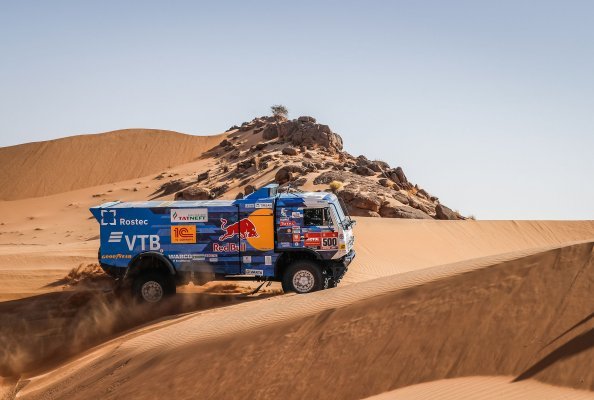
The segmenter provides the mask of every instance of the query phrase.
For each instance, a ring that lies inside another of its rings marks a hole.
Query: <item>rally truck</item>
[[[279,193],[277,184],[270,184],[241,199],[231,200],[110,202],[89,209],[100,225],[99,263],[104,271],[116,279],[119,287],[130,287],[134,296],[145,302],[158,302],[168,295],[174,294],[177,286],[193,282],[202,284],[210,280],[229,279],[256,280],[261,282],[280,281],[285,292],[307,293],[333,287],[338,284],[355,256],[353,227],[355,222],[347,215],[338,198],[333,193],[290,191]]]

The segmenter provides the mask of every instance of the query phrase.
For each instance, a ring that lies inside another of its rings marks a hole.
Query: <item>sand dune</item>
[[[587,400],[594,399],[594,393],[544,384],[533,380],[518,382],[512,382],[514,377],[466,377],[461,378],[442,380],[414,385],[375,396],[369,397],[368,400],[495,400],[505,399],[510,400],[528,399],[541,400]]]
[[[0,148],[0,168],[3,172],[0,176],[0,200],[10,200],[43,196],[140,177],[197,159],[205,151],[219,143],[224,135],[206,136],[194,136],[169,131],[142,129],[128,129],[99,134],[76,136],[41,142],[32,143]]]
[[[23,398],[42,398],[192,397],[197,394],[207,398],[322,398],[359,399],[417,383],[471,375],[513,375],[517,380],[533,379],[580,389],[594,389],[594,353],[592,335],[591,289],[594,281],[593,244],[589,242],[546,251],[489,266],[489,259],[452,264],[369,281],[307,296],[286,296],[186,316],[149,327],[104,345],[76,360],[47,374],[31,379],[19,394]]]

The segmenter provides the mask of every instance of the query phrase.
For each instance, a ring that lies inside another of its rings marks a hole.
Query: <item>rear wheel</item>
[[[140,300],[147,303],[157,303],[161,301],[166,297],[175,294],[175,284],[170,276],[163,274],[151,272],[142,273],[135,278],[132,287],[133,295]]]
[[[320,268],[317,263],[309,260],[301,260],[293,263],[286,269],[282,281],[283,292],[295,292],[301,294],[317,291],[323,289],[324,283]]]

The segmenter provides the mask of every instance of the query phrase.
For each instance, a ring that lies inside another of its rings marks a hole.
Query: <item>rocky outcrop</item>
[[[336,153],[342,151],[343,145],[342,138],[331,130],[328,125],[317,124],[315,118],[304,116],[293,120],[274,123],[267,126],[262,133],[264,140],[271,140],[277,138],[283,142],[291,143],[294,146],[303,146],[308,149],[322,148],[332,153]]]

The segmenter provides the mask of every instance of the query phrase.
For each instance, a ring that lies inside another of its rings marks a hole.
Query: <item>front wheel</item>
[[[142,273],[136,277],[132,286],[133,295],[140,300],[147,303],[157,303],[163,300],[164,297],[175,294],[175,285],[172,278],[164,274],[154,273]]]
[[[282,285],[284,293],[291,292],[295,292],[299,294],[309,293],[323,289],[324,283],[320,267],[315,262],[307,260],[301,260],[293,263],[286,269],[282,281]]]

